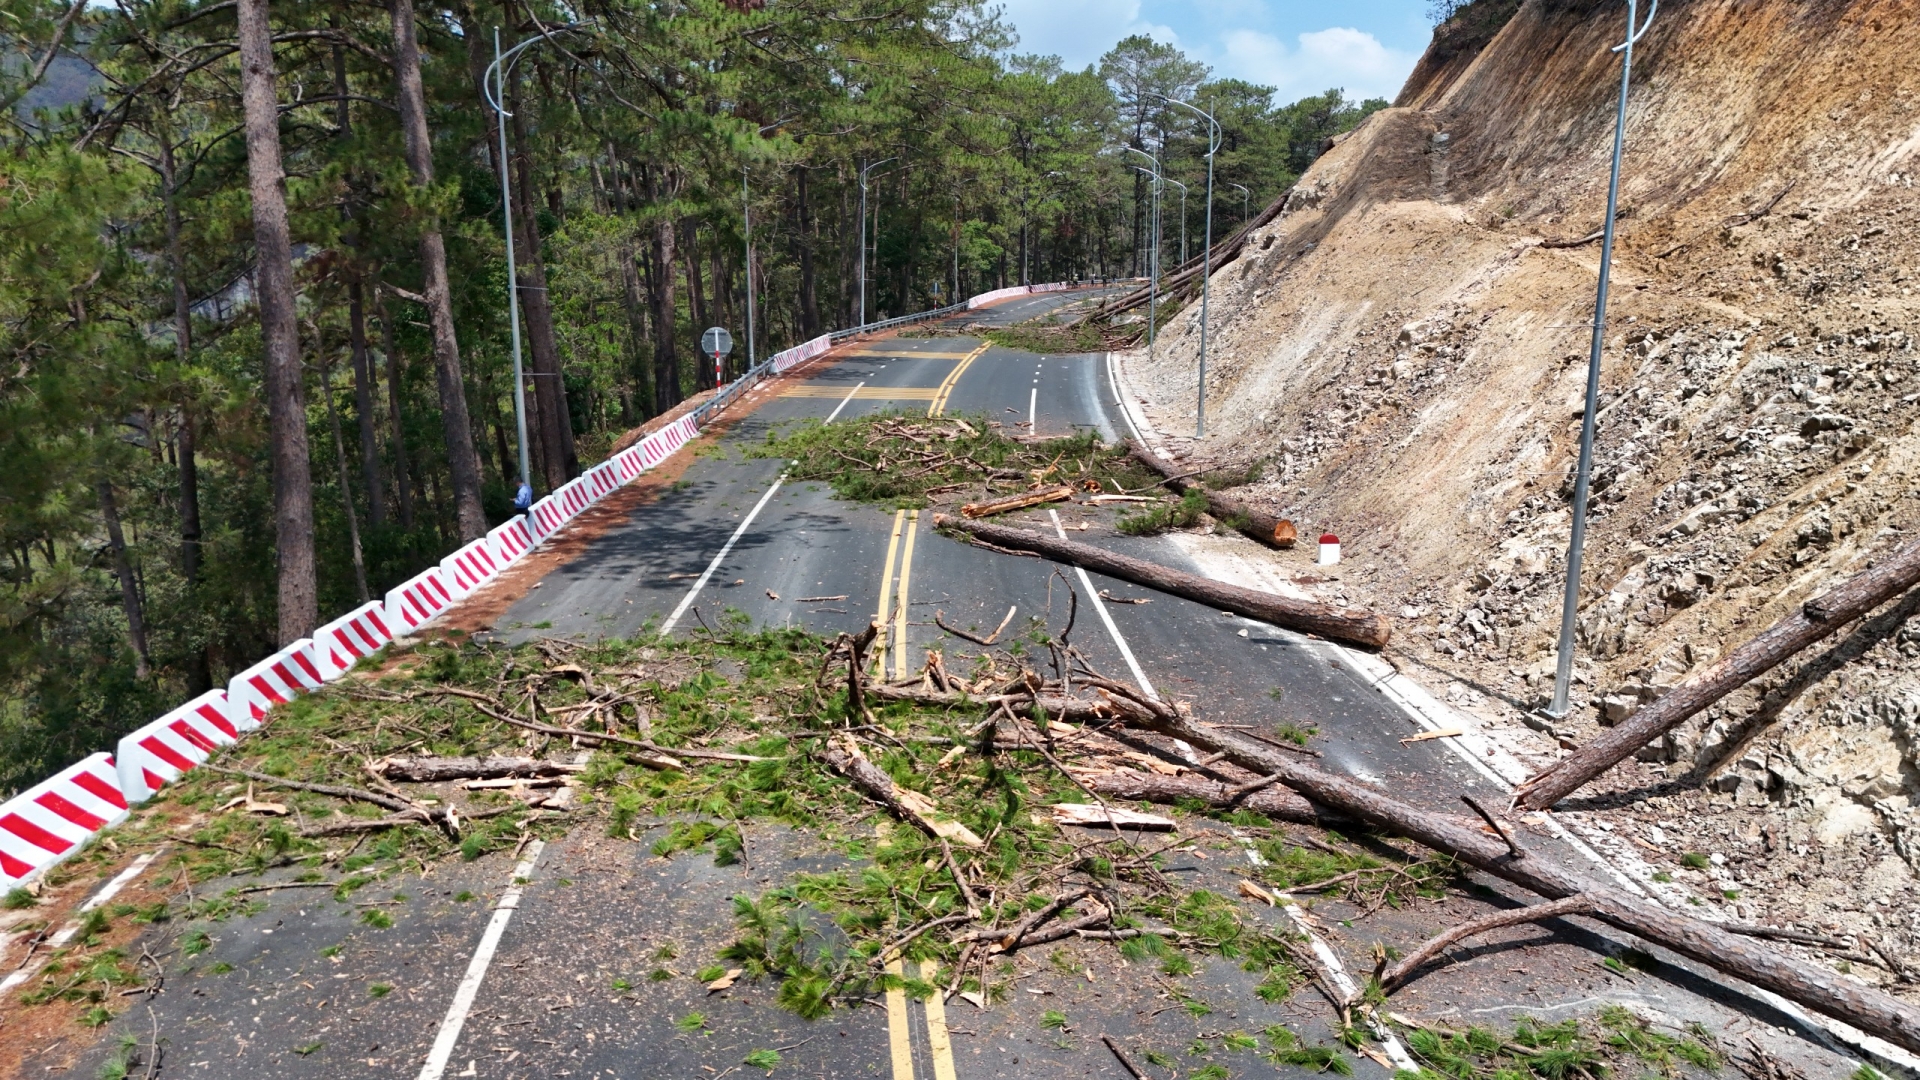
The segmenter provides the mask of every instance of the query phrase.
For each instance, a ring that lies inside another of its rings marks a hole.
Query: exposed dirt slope
[[[1581,632],[1580,711],[1536,740],[1541,759],[1623,715],[1920,525],[1920,381],[1910,269],[1920,245],[1912,178],[1920,169],[1920,5],[1902,0],[1667,0],[1636,55]],[[1270,457],[1265,480],[1246,492],[1347,544],[1343,585],[1402,612],[1401,647],[1492,721],[1515,725],[1549,685],[1599,244],[1578,243],[1601,225],[1625,5],[1613,0],[1528,0],[1483,49],[1428,56],[1395,106],[1346,137],[1306,175],[1283,213],[1214,281],[1207,441],[1190,453],[1224,460]],[[1615,792],[1619,827],[1657,861],[1692,851],[1726,856],[1696,876],[1713,892],[1748,893],[1729,913],[1899,934],[1913,954],[1920,831],[1920,626],[1882,619],[1846,653],[1792,683],[1784,670],[1587,792]],[[1126,358],[1132,389],[1162,431],[1192,433],[1198,307],[1170,324],[1155,355]]]

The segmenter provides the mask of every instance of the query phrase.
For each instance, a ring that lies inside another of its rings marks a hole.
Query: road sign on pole
[[[704,331],[701,338],[701,347],[703,352],[712,357],[715,365],[715,382],[716,388],[724,383],[723,359],[733,348],[733,340],[729,331],[724,328],[715,326]]]

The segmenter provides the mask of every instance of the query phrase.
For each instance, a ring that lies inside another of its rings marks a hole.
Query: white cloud
[[[1417,60],[1416,54],[1388,48],[1371,34],[1346,26],[1298,34],[1296,48],[1290,48],[1275,35],[1249,29],[1230,30],[1221,36],[1224,53],[1214,59],[1215,74],[1278,87],[1277,101],[1287,102],[1332,88],[1343,88],[1350,98],[1395,97]]]
[[[1181,46],[1180,38],[1172,28],[1140,19],[1141,0],[1004,0],[1001,5],[1006,22],[1018,29],[1020,39],[1017,52],[1059,56],[1068,70],[1079,70],[1099,62],[1100,57],[1121,39],[1134,34],[1144,34],[1160,42]]]

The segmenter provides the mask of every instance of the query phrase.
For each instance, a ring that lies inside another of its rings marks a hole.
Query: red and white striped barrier
[[[417,628],[436,616],[453,602],[453,596],[444,583],[439,567],[432,567],[389,592],[386,599],[386,624],[396,637]]]
[[[217,747],[235,743],[238,733],[228,715],[227,692],[213,689],[121,739],[115,761],[119,788],[129,803],[142,803],[161,787],[178,779],[210,756]]]
[[[386,604],[379,602],[371,602],[315,631],[312,656],[323,678],[330,681],[346,673],[357,661],[378,651],[392,640],[393,635],[386,620]]]
[[[591,500],[597,502],[619,486],[618,467],[609,462],[605,462],[588,470],[581,478]]]
[[[618,481],[623,484],[631,481],[643,473],[646,469],[640,447],[636,444],[621,452],[609,460],[609,464],[613,465],[617,471]]]
[[[118,784],[113,756],[103,752],[94,754],[0,805],[0,885],[9,887],[31,874],[71,855],[101,830],[117,823],[128,815],[128,803]]]
[[[827,352],[832,343],[831,334],[820,336],[776,354],[770,358],[770,369],[773,374],[781,373],[804,361]]]
[[[535,503],[530,509],[527,516],[530,532],[536,543],[553,533],[570,519],[556,493],[548,496]]]
[[[694,418],[690,413],[641,441],[643,463],[647,469],[656,467],[669,456],[694,438],[699,433]]]
[[[238,674],[230,682],[227,692],[229,720],[238,731],[246,731],[259,727],[270,710],[320,686],[324,681],[311,653],[313,639],[303,639]]]
[[[492,547],[495,559],[502,568],[516,561],[534,546],[534,539],[525,516],[519,516],[491,531],[487,538]]]
[[[970,297],[966,305],[970,310],[1002,299],[1029,294],[1032,289],[1028,286],[1016,286],[992,291]]]
[[[464,546],[444,560],[440,568],[440,578],[454,600],[462,599],[480,585],[491,579],[501,567],[490,541],[484,537]]]

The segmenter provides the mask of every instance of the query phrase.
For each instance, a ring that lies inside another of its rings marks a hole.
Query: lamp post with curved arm
[[[486,71],[482,84],[483,92],[496,113],[500,154],[502,206],[510,316],[515,418],[520,484],[530,489],[530,471],[524,400],[525,381],[523,371],[515,244],[513,230],[506,118],[512,115],[504,107],[504,82],[512,63],[525,49],[548,39],[545,35],[528,39],[503,54],[500,50],[499,31],[496,27],[494,34],[495,59]],[[588,29],[592,23],[583,21],[555,28],[556,33]]]
[[[859,319],[857,325],[863,326],[867,323],[866,312],[867,282],[867,209],[868,175],[873,168],[890,161],[898,160],[897,156],[870,163],[862,168],[859,173],[861,193],[861,211],[859,283]]]
[[[1622,159],[1633,45],[1647,32],[1656,14],[1658,0],[1654,0],[1643,23],[1637,19],[1637,0],[1628,0],[1627,40],[1610,51],[1622,54],[1620,86],[1590,350],[1567,562],[1567,573],[1553,697],[1544,712],[1551,719],[1563,718],[1570,711],[1570,684],[1583,557],[1584,540],[1604,336],[1604,323],[1609,287]]]
[[[1227,186],[1237,189],[1243,194],[1243,219],[1242,221],[1243,229],[1249,219],[1250,205],[1250,193],[1248,189],[1239,184],[1229,183]]]
[[[1162,95],[1149,93],[1149,95],[1186,109],[1207,121],[1209,128],[1209,148],[1206,154],[1208,170],[1205,242],[1203,249],[1203,278],[1198,392],[1196,420],[1196,438],[1204,438],[1205,387],[1210,289],[1211,222],[1215,157],[1222,141],[1221,127],[1211,114],[1185,102]]]

